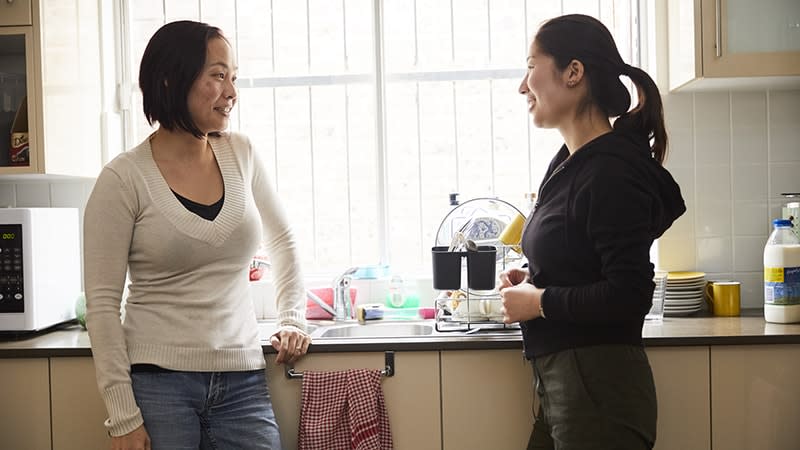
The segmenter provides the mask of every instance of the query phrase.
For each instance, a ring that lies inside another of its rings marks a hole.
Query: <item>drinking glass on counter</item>
[[[667,277],[668,273],[665,271],[656,271],[653,280],[655,284],[652,301],[652,305],[650,310],[645,317],[646,323],[657,324],[662,323],[664,312],[664,302],[665,298]]]

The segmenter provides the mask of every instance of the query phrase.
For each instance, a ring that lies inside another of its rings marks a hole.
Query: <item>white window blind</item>
[[[425,270],[438,226],[450,209],[448,193],[458,192],[462,201],[477,197],[497,197],[522,207],[525,193],[537,190],[551,157],[563,142],[556,131],[533,128],[525,99],[516,92],[524,72],[529,41],[541,21],[565,13],[581,13],[598,17],[611,31],[626,62],[639,64],[637,0],[127,0],[127,36],[129,85],[133,87],[127,147],[137,144],[152,131],[141,114],[141,95],[137,87],[139,60],[150,37],[163,23],[183,19],[201,20],[221,28],[234,46],[239,66],[239,101],[230,126],[249,135],[266,160],[293,227],[308,271],[333,273],[355,264],[390,263],[396,271]]]

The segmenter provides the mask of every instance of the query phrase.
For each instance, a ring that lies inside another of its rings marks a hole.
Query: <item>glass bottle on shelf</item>
[[[27,95],[26,38],[25,34],[8,34],[0,33],[0,46],[3,50],[0,55],[0,167],[15,165],[28,165],[29,157],[29,130],[27,104]]]

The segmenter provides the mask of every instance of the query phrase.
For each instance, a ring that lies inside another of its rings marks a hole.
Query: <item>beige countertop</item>
[[[645,324],[643,331],[645,346],[747,345],[800,343],[800,324],[775,324],[764,322],[761,310],[746,310],[741,317],[717,317],[703,316],[681,317],[666,317],[661,324]],[[309,353],[327,352],[393,351],[426,351],[480,349],[522,349],[521,337],[518,330],[506,330],[498,333],[484,333],[466,334],[462,332],[442,332],[422,337],[362,338],[315,338]],[[91,356],[88,334],[77,325],[69,325],[60,329],[32,335],[10,335],[0,336],[0,358],[48,357],[69,356]],[[270,333],[270,322],[265,322],[262,326],[262,338]],[[264,341],[264,353],[274,353],[273,349]]]

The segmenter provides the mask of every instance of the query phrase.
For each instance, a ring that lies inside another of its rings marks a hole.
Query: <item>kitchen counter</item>
[[[800,343],[800,324],[774,324],[765,322],[760,309],[744,310],[742,316],[725,318],[698,315],[690,317],[665,317],[662,324],[645,324],[643,332],[646,347],[672,346],[747,345],[782,344]],[[478,333],[466,335],[462,332],[446,332],[424,337],[360,338],[316,338],[308,353],[353,352],[382,351],[388,350],[401,351],[476,350],[493,349],[521,349],[522,343],[519,331],[508,330],[501,333],[486,334]],[[77,325],[70,325],[63,328],[30,336],[0,336],[0,358],[56,357],[61,356],[91,356],[88,334]],[[264,353],[275,353],[271,346],[264,342]],[[262,336],[268,335],[270,324],[266,322]]]

